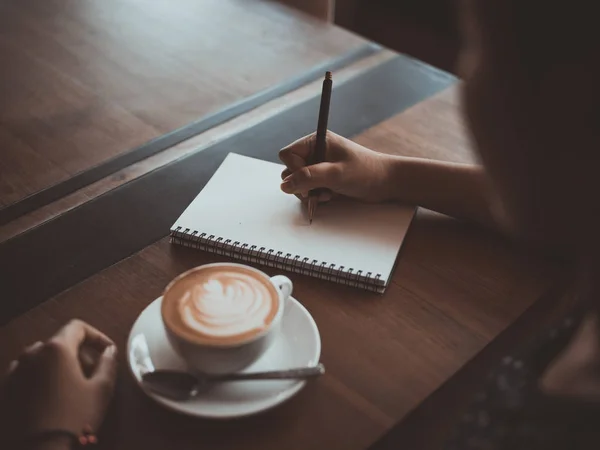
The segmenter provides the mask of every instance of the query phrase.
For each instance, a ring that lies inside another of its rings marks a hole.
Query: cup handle
[[[293,289],[293,284],[291,280],[287,277],[282,275],[277,275],[270,278],[271,282],[275,285],[275,287],[281,291],[283,297],[284,303],[285,303],[292,293]]]

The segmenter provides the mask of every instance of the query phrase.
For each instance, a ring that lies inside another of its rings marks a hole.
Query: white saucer
[[[216,386],[194,398],[184,401],[177,401],[162,397],[149,390],[141,381],[141,377],[144,372],[143,363],[139,361],[140,347],[147,343],[152,364],[158,369],[178,369],[185,370],[185,363],[174,351],[167,339],[160,315],[160,305],[162,301],[162,296],[151,303],[139,316],[133,326],[128,339],[127,359],[130,370],[138,384],[147,395],[162,405],[177,412],[199,417],[223,419],[251,415],[271,408],[289,399],[303,387],[306,381],[289,380],[277,381],[251,381],[224,383]],[[318,329],[310,313],[294,298],[290,297],[285,306],[281,335],[260,359],[243,371],[249,372],[311,366],[318,364],[321,350],[321,343]]]

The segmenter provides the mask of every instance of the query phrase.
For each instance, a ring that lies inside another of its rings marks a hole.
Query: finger
[[[328,189],[324,189],[319,193],[318,202],[321,203],[325,203],[331,201],[334,195],[334,193]],[[297,197],[303,202],[308,202],[309,198],[309,192],[307,191],[308,192],[303,192],[300,194],[293,194]]]
[[[329,190],[325,190],[319,194],[319,203],[325,203],[331,201],[333,197],[333,193]]]
[[[77,320],[73,320],[66,325],[57,333],[53,339],[60,341],[70,350],[76,352],[85,341],[85,343],[102,351],[107,347],[114,344],[113,341],[101,332],[83,321]]]
[[[313,150],[315,134],[313,134],[300,138],[284,148],[278,153],[281,160],[291,172],[293,172],[307,165],[307,162]]]
[[[45,346],[43,342],[38,341],[24,348],[23,352],[20,354],[16,361],[11,362],[6,373],[9,375],[17,370],[18,367],[24,367],[34,365],[37,359],[39,359],[35,357],[42,352],[41,351]]]
[[[297,194],[292,194],[294,195],[300,200],[303,202],[307,200],[307,198],[306,193],[295,193]],[[282,180],[283,180],[289,176],[290,176],[292,172],[288,169],[287,168],[283,170],[281,176]]]
[[[42,341],[36,341],[36,342],[25,348],[24,353],[30,355],[34,355],[39,352],[44,345]]]
[[[0,378],[0,421],[2,418],[2,403],[6,400],[2,397],[6,394],[7,386],[12,378],[13,373],[14,373],[19,365],[19,361],[16,360],[11,361],[6,369]]]
[[[293,172],[307,165],[307,160],[293,153],[291,153],[281,158],[287,168]]]
[[[335,163],[321,163],[316,165],[304,167],[294,172],[283,180],[281,187],[282,191],[289,194],[300,194],[305,193],[313,189],[322,188],[327,188],[331,189],[338,181],[340,174],[339,166]]]
[[[41,341],[37,341],[29,346],[27,346],[19,357],[19,361],[23,361],[24,360],[32,357],[36,355],[44,346],[44,345]]]
[[[106,347],[99,359],[98,363],[92,377],[94,381],[102,384],[104,389],[108,389],[112,392],[115,383],[117,372],[117,348],[115,345],[111,345]]]
[[[79,349],[79,360],[82,370],[84,374],[87,378],[91,377],[102,354],[106,347],[102,349],[98,349],[95,347],[84,343]]]
[[[14,360],[10,362],[5,373],[6,373],[7,376],[10,376],[17,368],[19,364],[19,362],[18,360]]]

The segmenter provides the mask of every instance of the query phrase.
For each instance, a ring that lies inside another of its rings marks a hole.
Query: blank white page
[[[278,251],[336,265],[380,275],[387,286],[396,258],[415,212],[415,208],[394,204],[370,204],[349,200],[335,200],[318,206],[313,223],[309,225],[306,208],[295,196],[283,193],[280,189],[282,165],[230,153],[204,188],[172,227],[174,229],[179,226],[210,235]]]

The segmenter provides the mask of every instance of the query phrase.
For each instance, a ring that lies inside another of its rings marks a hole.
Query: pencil
[[[317,128],[315,142],[315,148],[312,157],[311,165],[317,164],[325,161],[326,145],[326,136],[328,123],[332,86],[332,73],[327,71],[323,83],[320,104]],[[308,205],[309,221],[311,225],[315,215],[318,202],[322,189],[314,189],[309,192]]]

